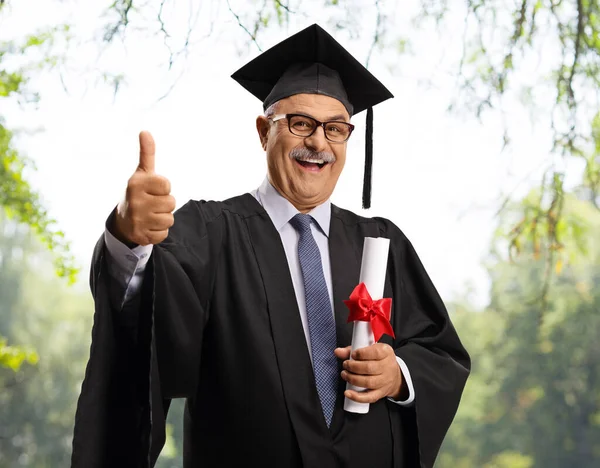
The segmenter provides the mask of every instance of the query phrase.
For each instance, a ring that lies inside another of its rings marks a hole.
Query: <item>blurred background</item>
[[[237,68],[286,37],[316,22],[323,26],[396,95],[375,109],[373,208],[364,213],[360,206],[364,140],[364,116],[353,119],[358,128],[349,143],[348,161],[332,202],[366,216],[385,216],[394,222],[408,235],[448,307],[458,332],[473,357],[473,369],[458,413],[446,439],[436,468],[588,468],[600,466],[600,105],[600,8],[598,0],[102,0],[0,0],[0,227],[0,467],[69,467],[75,407],[89,352],[93,305],[87,284],[91,252],[138,161],[137,135],[142,128],[152,131],[157,145],[157,171],[170,179],[179,206],[191,198],[219,200],[258,188],[267,167],[253,124],[262,104],[229,78]],[[181,468],[181,401],[169,413],[168,440],[158,464],[159,468]]]

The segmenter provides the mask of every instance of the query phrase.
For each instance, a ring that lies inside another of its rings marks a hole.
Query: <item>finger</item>
[[[384,378],[380,375],[373,376],[367,375],[362,375],[354,374],[344,370],[341,374],[342,379],[349,383],[358,387],[369,389],[378,389],[382,387],[384,383]]]
[[[358,392],[351,390],[346,390],[344,393],[345,397],[357,402],[362,403],[374,403],[378,401],[385,396],[381,390],[369,390],[362,392]]]
[[[143,184],[144,191],[149,194],[159,196],[165,196],[170,194],[171,188],[171,184],[169,180],[165,177],[158,175],[154,174],[149,177],[144,177]]]
[[[153,173],[155,168],[155,143],[153,138],[150,132],[142,131],[139,135],[140,152],[138,169],[149,173]]]
[[[365,361],[368,360],[381,360],[388,356],[391,352],[393,355],[393,349],[389,345],[380,343],[376,343],[376,344],[366,347],[355,350],[352,354],[352,359]]]
[[[166,195],[164,196],[151,196],[149,204],[151,212],[156,214],[167,213],[173,213],[176,207],[176,202],[174,197],[170,195]]]
[[[161,232],[167,230],[173,226],[174,222],[174,216],[170,213],[154,213],[149,216],[147,224],[147,229],[152,232]]]
[[[384,366],[382,364],[383,361],[366,361],[352,360],[348,360],[343,363],[343,368],[348,371],[354,374],[365,375],[379,375],[383,373]]]
[[[349,359],[351,351],[351,346],[347,346],[349,347],[341,348],[336,348],[334,351],[335,356],[340,359],[346,360]]]
[[[168,229],[160,231],[149,231],[147,235],[147,237],[149,244],[153,244],[154,245],[159,244],[165,239],[168,237]]]

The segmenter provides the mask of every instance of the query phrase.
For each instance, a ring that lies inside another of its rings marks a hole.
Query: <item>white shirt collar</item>
[[[272,186],[267,175],[258,190],[258,200],[261,204],[271,219],[276,229],[280,231],[299,211]],[[323,233],[328,237],[329,233],[331,214],[331,203],[329,199],[308,213],[312,216]]]

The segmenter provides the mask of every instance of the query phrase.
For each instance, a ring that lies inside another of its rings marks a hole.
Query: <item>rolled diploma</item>
[[[384,286],[386,274],[389,249],[389,239],[383,238],[375,238],[365,237],[364,244],[359,283],[364,283],[372,299],[377,300],[383,298]],[[370,322],[356,321],[354,323],[352,342],[352,351],[375,344],[374,338]],[[344,409],[349,412],[365,414],[369,411],[369,403],[358,403],[345,397]],[[367,390],[347,383],[346,389],[360,392]]]

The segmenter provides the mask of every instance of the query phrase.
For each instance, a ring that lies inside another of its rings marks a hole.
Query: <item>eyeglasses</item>
[[[348,140],[351,134],[354,129],[354,125],[341,121],[335,121],[321,122],[311,117],[300,114],[280,114],[269,118],[274,122],[284,119],[288,119],[288,128],[291,133],[297,136],[307,138],[314,134],[318,127],[323,127],[325,138],[330,141],[338,143],[344,142]]]

